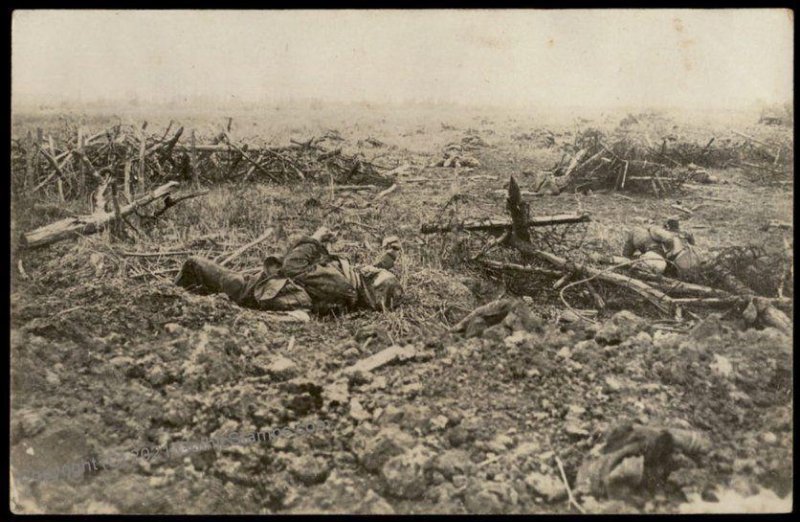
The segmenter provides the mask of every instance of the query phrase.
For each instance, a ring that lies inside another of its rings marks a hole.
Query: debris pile
[[[228,126],[212,136],[198,136],[195,131],[185,132],[184,126],[173,130],[172,123],[162,132],[148,132],[147,121],[140,127],[121,123],[93,134],[68,128],[59,135],[45,135],[40,129],[35,137],[30,131],[26,137],[12,142],[12,164],[17,165],[12,171],[20,177],[13,185],[26,193],[55,192],[61,201],[82,197],[111,179],[131,203],[136,192],[143,193],[155,186],[171,181],[218,181],[262,179],[278,183],[310,180],[340,184],[368,184],[387,186],[392,184],[377,172],[377,167],[360,154],[349,155],[342,152],[342,148],[333,146],[343,138],[335,131],[301,142],[293,140],[286,146],[270,146],[243,142],[232,137],[229,119]],[[365,140],[375,148],[383,145],[372,137]]]
[[[630,129],[634,124],[629,117],[622,121],[627,123],[609,135],[597,129],[587,128],[576,136],[573,144],[566,147],[565,154],[536,188],[537,192],[551,185],[558,192],[568,189],[607,189],[637,192],[651,192],[659,197],[673,193],[685,182],[713,183],[720,180],[707,170],[737,167],[775,179],[784,177],[792,170],[793,152],[791,136],[775,135],[765,141],[737,131],[728,137],[705,137],[703,141],[680,138],[672,133],[665,133],[660,140],[654,140],[647,131]]]
[[[466,264],[503,280],[508,288],[522,290],[524,294],[535,295],[540,303],[560,301],[566,309],[565,320],[596,323],[592,317],[609,307],[629,308],[639,301],[649,304],[655,315],[682,322],[685,313],[697,317],[693,312],[711,311],[722,306],[737,309],[748,324],[755,326],[770,326],[786,333],[791,333],[791,322],[783,309],[790,309],[792,300],[782,294],[792,277],[787,260],[777,256],[768,256],[763,250],[739,247],[726,249],[692,276],[679,280],[648,273],[638,269],[635,262],[618,256],[604,256],[598,253],[576,253],[577,248],[570,248],[568,253],[561,254],[564,245],[575,244],[564,236],[558,241],[553,241],[555,232],[541,233],[536,227],[551,228],[556,225],[573,225],[589,221],[589,216],[581,214],[529,217],[527,204],[522,201],[518,185],[512,176],[509,185],[507,208],[512,220],[467,220],[445,227],[424,225],[422,233],[450,232],[489,233],[493,235],[475,254],[469,255]],[[520,254],[525,264],[490,258],[485,254],[497,247],[505,247]],[[758,277],[766,273],[777,274],[773,277]]]
[[[442,151],[442,158],[429,164],[430,167],[458,168],[463,167],[472,168],[480,166],[480,161],[471,155],[467,154],[467,152],[479,150],[489,146],[481,137],[476,134],[468,134],[459,142],[452,142],[445,146]]]

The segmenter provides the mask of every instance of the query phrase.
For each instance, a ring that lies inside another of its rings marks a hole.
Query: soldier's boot
[[[176,285],[189,289],[200,289],[212,293],[225,293],[234,301],[238,303],[244,299],[246,283],[243,275],[235,271],[229,270],[210,260],[197,257],[191,257],[183,265],[181,271],[174,281]]]

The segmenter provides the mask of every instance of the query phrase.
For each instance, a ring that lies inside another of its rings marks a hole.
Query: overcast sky
[[[12,35],[12,93],[16,101],[47,99],[51,101],[139,98],[143,103],[203,95],[226,100],[313,98],[341,101],[382,101],[437,100],[480,104],[571,105],[666,105],[693,108],[706,106],[735,107],[757,100],[772,102],[792,99],[792,13],[787,10],[707,10],[487,11],[483,10],[387,11],[133,11],[18,11],[14,13]]]

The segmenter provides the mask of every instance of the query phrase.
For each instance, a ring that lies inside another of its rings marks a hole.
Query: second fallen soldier
[[[279,311],[309,309],[319,312],[360,309],[383,310],[393,308],[403,293],[399,280],[390,270],[401,252],[400,240],[394,235],[383,239],[383,251],[372,265],[353,266],[347,259],[329,253],[325,244],[333,240],[333,232],[322,226],[313,235],[304,237],[294,243],[284,257],[269,256],[264,259],[262,272],[252,275],[230,270],[208,259],[192,257],[185,262],[175,282],[179,286],[192,290],[198,290],[214,293],[224,293],[239,305],[262,310]]]

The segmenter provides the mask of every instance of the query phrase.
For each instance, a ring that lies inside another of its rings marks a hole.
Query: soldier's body
[[[627,258],[638,258],[641,262],[641,268],[660,274],[673,275],[686,275],[701,268],[703,262],[701,256],[694,247],[694,239],[692,235],[680,231],[678,219],[669,219],[665,226],[635,227],[628,232],[622,254]]]
[[[394,265],[400,250],[399,240],[395,237],[387,237],[383,243],[384,250],[373,265],[353,266],[347,259],[330,254],[324,244],[332,239],[332,233],[323,226],[311,236],[303,237],[292,246],[284,257],[270,256],[264,259],[263,268],[258,274],[250,275],[227,269],[207,259],[192,257],[185,262],[175,282],[181,287],[201,289],[213,293],[225,293],[237,304],[255,309],[281,311],[300,309],[311,309],[324,312],[333,309],[363,309],[382,310],[394,306],[402,293],[402,289],[396,277],[388,269]]]

